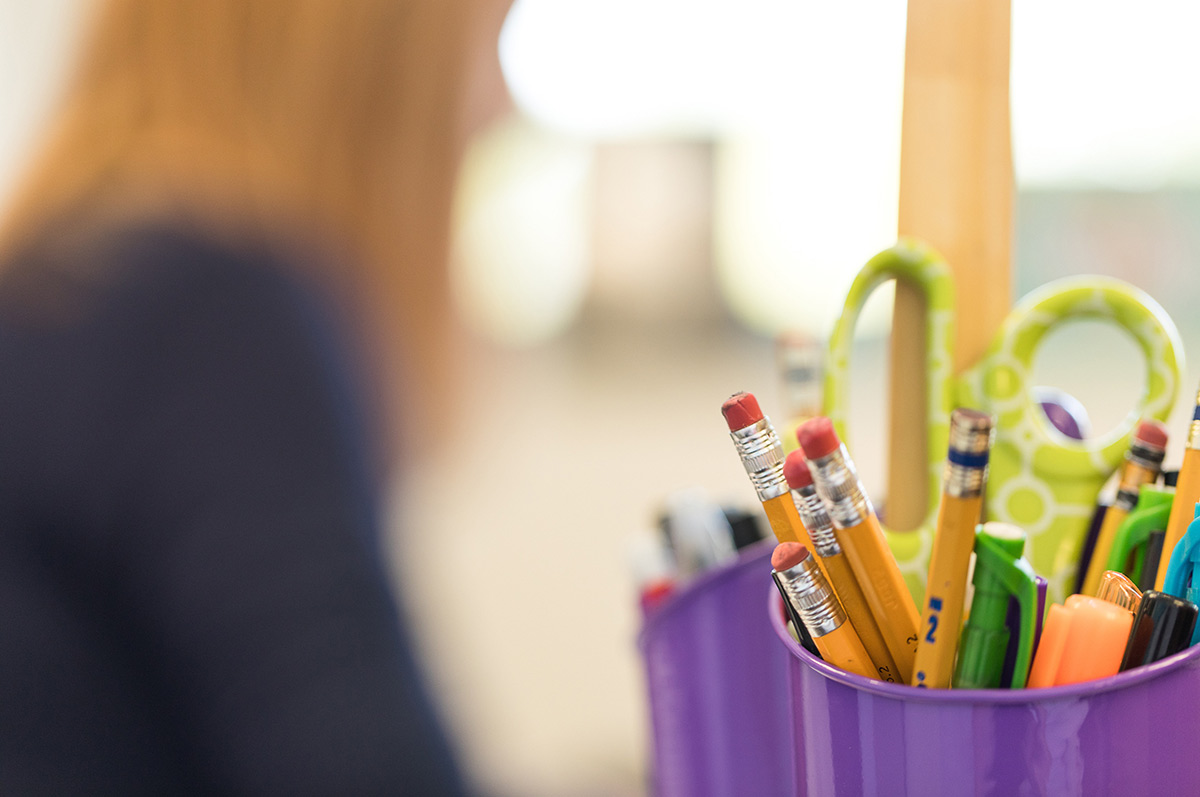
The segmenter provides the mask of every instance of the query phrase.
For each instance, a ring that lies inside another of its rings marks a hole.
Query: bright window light
[[[1076,0],[1019,0],[1013,3],[1012,105],[1015,160],[1021,185],[1066,188],[1109,188],[1142,190],[1165,184],[1197,184],[1200,180],[1200,103],[1196,103],[1196,87],[1200,72],[1200,51],[1194,41],[1200,25],[1200,5],[1188,0],[1145,0],[1134,5]]]
[[[528,346],[547,340],[563,331],[574,318],[582,302],[590,274],[590,230],[589,226],[592,148],[541,129],[515,117],[497,123],[476,139],[466,157],[458,190],[452,275],[456,301],[466,321],[488,339],[510,346]]]
[[[826,335],[852,277],[870,255],[892,242],[896,233],[905,4],[886,0],[839,3],[799,3],[787,0],[516,0],[500,39],[503,72],[519,107],[539,124],[596,141],[633,137],[704,137],[717,143],[715,229],[717,280],[731,311],[748,326],[767,335],[791,328]],[[1019,185],[1028,187],[1143,189],[1200,182],[1200,104],[1193,101],[1200,56],[1193,40],[1200,23],[1200,5],[1184,0],[1149,0],[1133,5],[1079,0],[1014,0],[1011,91],[1015,169]],[[863,332],[878,328],[878,317],[863,317]]]

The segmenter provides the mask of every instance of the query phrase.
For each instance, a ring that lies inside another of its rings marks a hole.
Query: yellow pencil
[[[911,682],[920,619],[917,609],[847,452],[839,440],[828,418],[820,417],[806,422],[797,434],[812,473],[817,491],[828,510],[834,524],[836,537],[847,558],[895,663],[902,683]]]
[[[1198,394],[1192,421],[1190,425],[1184,454],[1176,486],[1175,496],[1171,508],[1155,581],[1155,590],[1162,591],[1172,551],[1185,534],[1188,526],[1194,518],[1195,506],[1200,497],[1200,394]]]
[[[796,614],[802,619],[823,659],[834,666],[867,678],[878,678],[875,668],[861,641],[847,620],[846,615],[828,582],[806,547],[796,543],[779,544],[772,557],[773,574],[787,596]]]
[[[1167,432],[1164,424],[1151,420],[1144,420],[1139,425],[1134,435],[1120,472],[1118,491],[1113,504],[1105,513],[1093,550],[1080,593],[1087,595],[1096,595],[1102,575],[1109,569],[1108,561],[1119,526],[1136,506],[1141,485],[1155,481],[1159,475],[1167,443]]]
[[[987,475],[987,464],[993,433],[993,420],[988,414],[969,409],[960,408],[953,411],[950,418],[949,449],[926,589],[926,595],[914,665],[913,686],[929,688],[950,688],[963,613],[970,556],[975,542],[975,530],[980,518]]]
[[[755,397],[751,393],[741,392],[732,396],[724,402],[721,409],[737,451],[766,514],[770,527],[779,542],[798,542],[810,544],[793,502],[783,473],[784,457],[782,442],[769,420],[762,412]]]
[[[754,395],[741,391],[723,402],[722,408],[733,442],[778,543],[797,542],[813,552],[814,545],[799,515],[785,476],[785,459],[782,442],[770,421],[762,412]],[[824,561],[818,556],[817,563],[823,574],[829,578]]]
[[[848,561],[836,539],[829,514],[816,492],[811,473],[802,451],[796,450],[787,455],[784,471],[796,508],[812,542],[812,549],[841,604],[850,624],[855,630],[875,667],[877,679],[896,683],[899,671]]]

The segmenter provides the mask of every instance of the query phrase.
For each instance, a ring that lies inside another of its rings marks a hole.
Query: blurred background
[[[785,0],[520,0],[494,3],[493,18],[481,19],[471,94],[487,121],[477,127],[459,179],[453,272],[458,314],[468,334],[451,424],[437,431],[438,446],[396,479],[393,547],[396,578],[421,634],[426,663],[462,752],[478,783],[497,795],[641,795],[646,783],[648,721],[636,641],[640,619],[628,555],[631,536],[650,529],[668,492],[697,484],[724,503],[753,506],[753,496],[717,410],[729,393],[751,389],[769,414],[784,412],[773,339],[786,331],[824,338],[858,267],[895,238],[905,11],[896,2],[798,3]],[[1092,273],[1124,278],[1156,298],[1173,318],[1194,361],[1200,357],[1200,173],[1200,51],[1193,46],[1200,8],[1180,0],[1146,0],[1134,11],[1114,3],[1013,0],[1012,107],[1017,189],[1014,297],[1059,276]],[[6,194],[61,82],[88,0],[0,1],[0,199]],[[1097,433],[1112,427],[1137,400],[1144,368],[1138,348],[1118,331],[1084,322],[1054,334],[1039,355],[1036,380],[1082,399]],[[855,355],[855,458],[867,484],[882,500],[889,299],[881,293],[860,325]],[[1172,420],[1168,466],[1177,466],[1200,370],[1191,364]]]

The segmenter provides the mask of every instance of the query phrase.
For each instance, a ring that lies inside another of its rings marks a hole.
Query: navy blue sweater
[[[381,563],[379,497],[369,435],[343,339],[317,293],[260,254],[225,250],[199,238],[159,228],[92,237],[69,246],[36,247],[0,272],[0,788],[4,793],[107,794],[202,792],[272,794],[456,794],[462,789],[448,747],[428,702]]]

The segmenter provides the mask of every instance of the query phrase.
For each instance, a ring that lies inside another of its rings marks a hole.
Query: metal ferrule
[[[943,475],[943,491],[946,495],[957,498],[974,498],[982,495],[986,483],[988,470],[987,459],[994,436],[994,430],[990,418],[966,415],[956,412],[951,414],[949,430],[949,452]],[[968,460],[973,464],[966,464],[961,460]]]
[[[946,495],[957,498],[974,498],[982,495],[987,479],[988,467],[969,467],[946,461],[943,477],[943,490]]]
[[[729,433],[760,501],[767,501],[790,492],[783,471],[785,457],[781,441],[768,418],[764,416],[761,420],[750,426]]]
[[[1113,506],[1127,512],[1132,512],[1136,507],[1139,496],[1139,490],[1135,489],[1132,490],[1123,488],[1119,489],[1113,502]]]
[[[1116,497],[1113,505],[1128,512],[1133,510],[1136,506],[1142,485],[1153,482],[1157,479],[1160,469],[1161,455],[1158,462],[1150,462],[1127,455],[1127,461],[1122,469]]]
[[[874,511],[843,443],[838,449],[823,457],[808,461],[817,493],[826,507],[835,527],[841,529],[856,526],[865,521]]]
[[[1126,460],[1129,465],[1139,467],[1157,474],[1165,457],[1165,449],[1147,448],[1133,444],[1126,454]]]
[[[795,566],[778,574],[780,582],[783,586],[790,601],[813,637],[820,637],[832,632],[842,625],[846,619],[845,613],[825,578],[820,571],[813,557],[809,556]]]
[[[792,494],[798,513],[809,535],[816,553],[820,557],[836,556],[842,552],[836,538],[829,514],[812,484],[797,490],[793,489]]]

